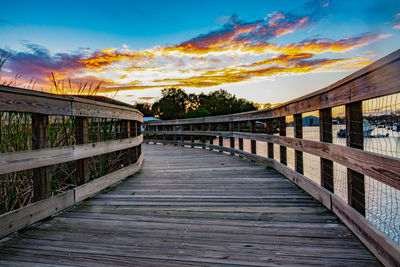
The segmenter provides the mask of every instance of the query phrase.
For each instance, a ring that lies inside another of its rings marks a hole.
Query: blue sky
[[[385,55],[398,49],[400,29],[395,25],[400,25],[400,1],[394,1],[251,1],[45,1],[2,1],[0,13],[0,53],[11,55],[3,71],[3,79],[19,74],[21,87],[24,80],[35,79],[40,88],[47,88],[48,76],[52,71],[59,80],[69,77],[77,81],[87,80],[102,81],[105,94],[119,89],[118,98],[128,102],[145,100],[152,101],[159,96],[162,88],[170,86],[180,87],[189,92],[209,91],[223,88],[238,96],[258,102],[283,102],[321,88]],[[317,50],[309,48],[313,42],[321,46]],[[287,47],[297,46],[295,51]],[[264,47],[260,51],[255,47]]]

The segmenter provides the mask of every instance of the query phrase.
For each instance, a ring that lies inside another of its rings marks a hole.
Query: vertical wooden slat
[[[238,138],[238,140],[239,150],[243,150],[244,149],[243,146],[243,140],[242,138]],[[238,122],[238,132],[241,132],[242,130],[242,122]]]
[[[273,135],[273,121],[272,119],[268,119],[267,121],[266,119],[266,133],[270,135]],[[273,143],[274,142],[268,142],[268,158],[272,159],[274,158]]]
[[[279,120],[279,132],[280,136],[286,136],[286,122],[285,117],[280,117]],[[284,146],[280,146],[280,162],[285,165],[287,165],[287,148]]]
[[[193,146],[194,140],[194,135],[190,135],[190,139],[191,143],[192,143],[191,148],[194,148],[194,144]],[[193,124],[190,124],[190,131],[191,131],[195,130],[194,129],[193,130],[194,126]]]
[[[48,167],[42,167],[33,169],[33,196],[32,201],[35,202],[50,197],[51,193],[51,176]],[[36,149],[47,148],[49,145],[48,133],[49,127],[49,120],[47,115],[37,114],[32,114],[32,149]]]
[[[323,142],[332,143],[332,111],[330,107],[325,109],[321,109],[319,112],[320,136],[320,141]],[[334,193],[333,166],[333,161],[327,159],[321,158],[320,164],[321,168],[321,186]]]
[[[218,145],[221,146],[223,146],[223,136],[221,135],[219,135],[219,141]],[[222,123],[218,123],[218,131],[221,132],[223,127],[222,128]],[[219,150],[219,152],[224,152],[221,150]]]
[[[180,135],[181,143],[182,148],[184,145],[183,144],[185,140],[184,139],[184,135],[182,134]],[[185,130],[184,129],[184,127],[183,129],[184,125],[180,125],[181,131]]]
[[[77,117],[75,118],[76,124],[76,133],[75,131],[76,139],[76,143],[79,144],[83,144],[88,143],[88,118],[86,117]],[[78,185],[81,185],[85,183],[89,182],[89,168],[88,159],[82,159],[76,161],[76,180]]]
[[[363,149],[363,129],[362,106],[362,101],[359,101],[346,105],[346,138],[347,146],[359,149]],[[353,170],[347,168],[348,184],[348,200],[349,204],[361,214],[365,217],[365,188],[364,175]]]
[[[142,128],[141,130],[142,123],[138,121],[136,121],[136,136],[140,136],[142,133]],[[136,155],[136,159],[135,163],[138,160],[141,155],[142,151],[141,153],[141,144],[139,144],[139,145],[135,147]]]
[[[230,137],[230,148],[235,148],[235,139],[234,137]],[[229,131],[232,133],[234,130],[234,122],[230,122],[229,125]],[[231,155],[234,155],[233,151],[232,153],[231,151]]]
[[[177,146],[176,141],[177,143],[177,136],[175,133],[173,136],[174,146]],[[177,128],[175,124],[173,126],[173,131],[176,132],[177,130]]]
[[[206,138],[204,134],[204,131],[206,131],[206,126],[203,122],[201,125],[201,131],[203,131],[203,134],[201,136],[201,142],[204,146],[206,142]],[[204,149],[207,147],[203,146],[202,149]]]
[[[137,137],[137,132],[138,134],[137,128],[138,122],[136,121],[131,121],[130,124],[130,137]],[[138,158],[137,153],[138,153],[136,147],[135,147],[128,149],[130,150],[130,154],[131,160],[130,159],[131,164],[135,163],[136,162]]]
[[[301,113],[299,114],[295,114],[294,117],[294,128],[295,138],[303,138],[302,119],[302,115]],[[301,151],[295,150],[295,169],[298,173],[303,174],[304,174],[303,163],[303,152]]]
[[[142,132],[141,127],[142,123],[138,121],[137,120],[136,129],[137,131],[136,136],[140,136]]]
[[[214,142],[214,136],[211,136],[209,137],[210,141],[210,145],[213,145],[214,144],[213,140]],[[209,131],[212,131],[213,130],[212,125],[210,122],[208,125]],[[210,150],[213,150],[211,147]]]
[[[256,131],[256,121],[250,121],[250,131],[251,133],[255,133]],[[256,154],[256,140],[251,140],[251,153]]]
[[[130,121],[126,120],[122,120],[121,123],[121,139],[128,138],[130,137],[130,132],[131,128],[130,125]],[[123,160],[123,165],[126,166],[130,165],[131,161],[131,151],[132,150],[128,149],[124,151],[125,154]]]

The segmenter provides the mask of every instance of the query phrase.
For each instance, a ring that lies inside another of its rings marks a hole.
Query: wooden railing
[[[141,133],[142,114],[135,109],[74,96],[62,96],[15,88],[0,86],[0,112],[2,116],[0,137],[3,153],[0,153],[0,185],[4,187],[0,193],[0,199],[2,204],[8,201],[7,196],[22,189],[11,182],[22,175],[31,184],[28,188],[23,200],[16,209],[8,208],[4,214],[0,215],[0,238],[61,211],[79,202],[134,173],[140,169],[143,159],[141,148],[143,137]],[[25,134],[23,142],[25,149],[19,150],[14,147],[6,149],[7,143],[13,143],[12,139],[22,138],[15,133],[21,128]],[[60,166],[64,166],[63,175],[69,183],[63,188],[55,188],[59,174]],[[22,114],[27,118],[24,122],[13,127],[14,119]],[[56,128],[62,126],[60,121],[67,121],[66,125],[58,133]],[[9,135],[6,140],[5,128],[9,129]],[[62,135],[64,142],[57,135]],[[5,186],[14,187],[7,190]],[[10,182],[6,185],[4,179]],[[21,196],[12,196],[16,198]]]
[[[145,142],[207,148],[234,154],[272,167],[309,193],[337,215],[364,243],[385,265],[400,266],[400,251],[399,246],[379,230],[365,218],[365,183],[364,176],[368,176],[395,190],[400,190],[400,159],[398,158],[363,150],[363,116],[362,101],[400,93],[400,49],[349,76],[321,90],[271,109],[220,116],[178,120],[152,121],[145,123]],[[333,144],[332,117],[332,108],[345,105],[346,146]],[[303,113],[319,111],[319,141],[303,139]],[[334,193],[334,162],[347,167],[347,202]],[[304,162],[303,156],[305,152],[320,157],[321,182],[316,183],[304,175]],[[293,116],[294,137],[286,137],[286,116]],[[287,148],[294,149],[294,169],[287,166]],[[266,156],[259,155],[256,150],[258,141],[267,142]],[[250,152],[244,152],[243,139],[250,139]],[[279,146],[280,161],[274,159],[274,144]],[[229,147],[223,145],[223,138],[229,138]],[[238,139],[238,148],[235,147],[235,139]],[[219,143],[214,144],[215,137]]]

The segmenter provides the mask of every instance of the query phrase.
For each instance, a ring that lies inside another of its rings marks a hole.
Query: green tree
[[[154,115],[153,111],[152,110],[152,105],[149,103],[136,103],[135,106],[136,110],[137,109],[142,113],[144,117],[153,117]]]
[[[187,107],[189,102],[188,95],[182,90],[178,88],[167,88],[162,90],[161,95],[161,99],[155,102],[152,107],[152,112],[160,118],[164,120],[173,119],[179,119],[183,118]]]
[[[192,118],[203,117],[210,116],[212,115],[210,111],[203,107],[201,107],[195,110],[191,110],[187,112],[184,116],[184,118]]]
[[[199,95],[193,94],[186,94],[183,90],[176,88],[167,88],[162,90],[162,95],[160,99],[153,104],[152,109],[153,114],[164,120],[171,119],[189,118],[219,115],[229,114],[248,111],[257,109],[253,103],[242,98],[238,99],[233,95],[222,89],[211,92],[208,94],[200,93]]]
[[[252,102],[248,101],[244,99],[238,99],[233,95],[232,95],[225,90],[221,89],[220,90],[211,92],[207,95],[199,96],[200,106],[205,108],[210,111],[214,115],[220,115],[229,114],[248,111],[257,109]]]

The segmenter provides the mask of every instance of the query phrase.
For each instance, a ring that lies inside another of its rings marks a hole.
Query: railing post
[[[184,144],[183,144],[185,140],[184,141],[184,136],[182,132],[180,138],[181,136],[181,147],[184,147]],[[184,130],[184,126],[182,123],[181,128],[181,132],[185,131]]]
[[[166,145],[166,134],[164,133],[163,132],[162,137],[163,145]],[[161,126],[161,130],[164,131],[166,130],[166,126],[162,125],[164,126]]]
[[[175,132],[173,136],[174,146],[177,146],[177,137],[176,133],[177,129],[176,128],[176,124],[174,124],[173,127],[173,131]]]
[[[286,121],[285,117],[280,117],[279,120],[279,135],[282,136],[286,136]],[[287,165],[287,149],[286,147],[281,145],[280,148],[280,162],[285,165]]]
[[[359,149],[363,149],[363,129],[362,106],[362,100],[357,102],[351,103],[346,105],[346,139],[347,146]],[[365,217],[365,188],[364,175],[348,168],[347,170],[348,182],[348,200],[349,204],[361,214]]]
[[[88,143],[88,118],[86,117],[77,117],[79,116],[75,117],[76,129],[75,135],[76,137],[76,144],[84,144]],[[81,159],[76,161],[76,180],[78,185],[81,185],[85,183],[89,182],[89,168],[88,159]],[[123,125],[120,126],[123,127]]]
[[[194,140],[194,135],[191,134],[190,137],[191,144],[191,148],[194,148],[194,144],[193,146]],[[190,124],[190,131],[193,131],[193,124]]]
[[[138,132],[137,130],[137,126],[138,122],[136,121],[131,121],[130,124],[130,137],[137,137]],[[130,153],[129,153],[131,158],[130,162],[133,163],[135,163],[136,162],[138,158],[137,154],[138,152],[137,147],[133,147],[129,149]]]
[[[302,115],[301,113],[299,114],[294,114],[294,132],[295,136],[293,137],[301,139],[303,138],[302,119]],[[301,173],[299,174],[304,174],[303,163],[303,152],[301,151],[295,150],[295,168],[296,172]]]
[[[235,139],[232,135],[232,137],[230,137],[230,148],[234,149],[235,147]],[[234,128],[234,124],[233,122],[229,122],[229,128],[230,134],[233,134]],[[233,151],[232,153],[231,151],[231,155],[234,155]]]
[[[267,121],[266,119],[266,133],[272,136],[272,142],[268,142],[268,158],[273,159],[274,157],[274,153],[273,148],[274,150],[273,141],[273,123],[272,119],[268,119]]]
[[[332,108],[327,108],[325,109],[321,109],[319,112],[320,137],[320,141],[323,142],[332,143]],[[321,185],[329,191],[334,192],[333,167],[333,161],[327,159],[321,158],[320,164],[321,168]]]
[[[251,122],[250,120],[250,132],[252,133],[256,133],[256,121],[252,120]],[[251,140],[251,153],[256,154],[256,140]]]
[[[136,125],[136,129],[137,131],[136,135],[139,136],[142,134],[142,128],[141,130],[142,123],[138,121],[137,121]],[[141,156],[142,151],[141,150],[141,144],[140,144],[136,147],[136,151],[137,159]]]
[[[223,137],[220,133],[219,137],[219,141],[218,145],[221,146],[223,146]],[[222,132],[222,123],[218,123],[218,131],[221,132]],[[219,150],[219,152],[224,152],[221,150]]]
[[[244,149],[243,147],[243,140],[242,138],[238,138],[239,151],[240,150],[244,151],[242,150]],[[238,132],[241,132],[242,130],[242,122],[238,122]]]
[[[210,136],[209,139],[210,137],[210,145],[213,145],[214,136]],[[209,131],[212,131],[212,125],[213,124],[209,123]],[[210,150],[214,150],[211,148],[210,146]]]
[[[206,137],[204,132],[206,131],[206,126],[203,122],[201,125],[201,131],[203,132],[201,136],[201,141],[203,145],[202,148],[203,149],[207,148],[205,147],[206,141]]]
[[[49,121],[47,115],[38,114],[32,113],[32,149],[36,149],[47,148],[49,145],[48,133],[49,127]],[[33,196],[32,201],[35,202],[50,197],[51,193],[51,176],[48,167],[41,167],[33,169]]]
[[[130,136],[130,132],[131,128],[130,125],[130,121],[128,120],[125,120],[121,121],[121,139],[129,138]],[[126,152],[125,157],[124,155],[123,165],[126,166],[130,165],[131,161],[130,149],[127,149]]]

